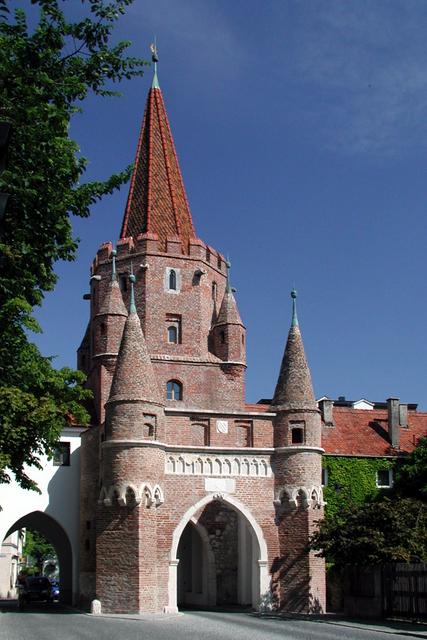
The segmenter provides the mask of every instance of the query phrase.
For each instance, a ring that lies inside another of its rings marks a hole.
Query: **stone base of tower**
[[[325,562],[323,558],[317,557],[314,552],[307,549],[307,542],[316,525],[316,521],[322,517],[321,509],[305,508],[298,506],[298,508],[286,510],[281,517],[279,527],[279,544],[282,555],[275,562],[273,579],[276,586],[276,600],[278,609],[283,612],[309,614],[321,614],[326,612],[326,583]]]
[[[156,512],[144,505],[133,507],[112,505],[107,507],[102,505],[98,508],[97,525],[97,548],[96,597],[101,603],[102,613],[151,613],[163,611],[165,604],[165,595],[167,588],[167,566],[163,568],[158,564],[156,525]]]

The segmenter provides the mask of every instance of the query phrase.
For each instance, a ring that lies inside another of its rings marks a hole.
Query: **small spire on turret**
[[[136,281],[136,278],[133,272],[133,265],[131,262],[131,272],[129,276],[131,290],[130,293],[130,302],[129,313],[132,314],[137,312],[136,308],[134,290],[134,285]]]
[[[295,288],[294,287],[291,291],[291,297],[293,302],[292,309],[292,316],[291,327],[295,327],[299,326],[297,314],[296,301],[297,296],[297,292]]]
[[[154,43],[151,44],[150,49],[152,53],[152,61],[154,64],[154,74],[152,84],[152,89],[160,89],[159,83],[158,81],[157,70],[158,56],[157,49],[156,38],[155,36]]]
[[[117,250],[115,249],[113,249],[111,253],[112,255],[112,279],[111,277],[112,282],[116,281],[117,280],[116,267],[116,260]]]
[[[226,289],[226,293],[230,293],[232,292],[231,283],[231,279],[230,275],[231,271],[231,262],[229,258],[229,256],[227,256],[226,265],[227,272]]]
[[[296,307],[296,301],[297,293],[294,287],[291,292],[291,296],[293,303],[291,326],[289,330],[288,337],[272,404],[275,407],[291,406],[296,407],[311,407],[315,405],[315,401],[309,368],[307,362],[297,316]]]

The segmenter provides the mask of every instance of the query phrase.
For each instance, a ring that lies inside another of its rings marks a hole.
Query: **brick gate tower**
[[[101,246],[92,265],[89,326],[78,352],[79,367],[85,372],[94,395],[93,426],[84,433],[81,457],[81,562],[80,589],[82,602],[100,599],[103,612],[175,611],[187,605],[211,606],[229,604],[304,612],[324,611],[324,566],[305,550],[307,539],[322,511],[320,423],[295,311],[275,395],[271,405],[245,403],[246,333],[230,282],[230,266],[223,256],[196,236],[159,82],[155,61],[154,77],[148,96],[125,213],[116,249],[110,242]]]

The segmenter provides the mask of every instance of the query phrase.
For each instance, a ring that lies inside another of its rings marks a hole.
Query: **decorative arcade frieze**
[[[272,477],[272,471],[269,456],[263,455],[244,455],[234,454],[230,455],[218,454],[200,454],[178,453],[169,453],[166,458],[165,473],[179,475],[226,476]]]
[[[304,486],[286,485],[276,492],[274,503],[276,509],[284,508],[287,506],[290,508],[295,508],[302,507],[303,509],[316,508],[320,508],[326,505],[323,499],[323,493],[322,486],[316,485],[309,487]]]
[[[157,507],[164,503],[164,495],[161,487],[157,484],[153,487],[148,483],[144,483],[138,486],[132,483],[122,483],[120,484],[111,485],[108,487],[102,487],[98,501],[98,504],[102,504],[105,506],[111,506],[115,503],[121,506],[129,506],[127,507],[137,506],[143,503],[148,508],[155,506]]]

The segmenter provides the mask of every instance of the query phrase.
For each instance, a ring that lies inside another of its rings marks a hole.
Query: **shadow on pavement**
[[[58,614],[77,614],[81,612],[68,606],[58,603],[52,603],[36,602],[26,605],[22,608],[18,607],[18,599],[5,599],[0,601],[0,613],[5,613],[10,612],[26,614],[28,613],[35,614],[41,613]]]

